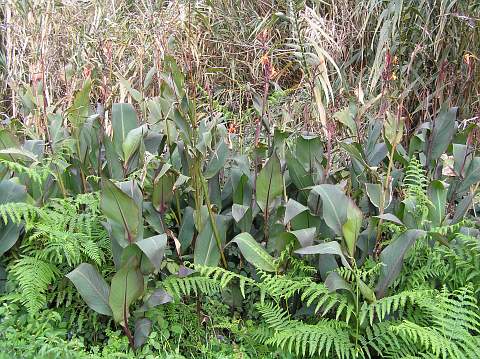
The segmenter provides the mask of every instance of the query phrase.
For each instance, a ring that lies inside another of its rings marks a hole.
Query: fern
[[[66,287],[60,278],[79,264],[83,262],[93,262],[100,267],[110,255],[110,247],[107,233],[101,223],[98,194],[85,194],[75,198],[61,199],[53,199],[43,207],[39,208],[23,203],[11,203],[0,206],[0,214],[3,220],[25,225],[26,232],[20,247],[22,258],[14,263],[10,269],[11,277],[19,283],[21,303],[25,303],[30,312],[35,312],[48,302],[56,302],[57,306],[61,304],[62,300],[72,301],[71,285],[68,281]],[[35,276],[40,277],[37,281]]]
[[[310,356],[318,355],[327,357],[334,353],[339,358],[351,358],[355,357],[357,351],[354,344],[350,339],[349,331],[347,325],[333,320],[322,320],[313,325],[303,323],[299,321],[289,319],[289,315],[277,305],[270,303],[266,304],[258,304],[257,308],[266,322],[269,328],[273,329],[273,335],[265,340],[266,344],[276,346],[295,354],[295,355]]]
[[[53,265],[47,262],[38,259],[34,257],[24,256],[21,259],[17,260],[11,268],[11,273],[17,280],[21,291],[20,302],[33,314],[43,307],[46,301],[46,292],[48,287],[59,274],[58,269]]]

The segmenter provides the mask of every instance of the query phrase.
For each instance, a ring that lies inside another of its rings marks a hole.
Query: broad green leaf
[[[123,154],[123,158],[125,162],[128,162],[133,155],[139,148],[141,142],[143,138],[147,132],[147,125],[142,125],[129,131],[122,144]]]
[[[465,178],[460,184],[457,190],[458,193],[461,193],[470,189],[470,186],[474,185],[480,181],[480,157],[474,157],[469,163],[468,168],[466,168],[465,173]]]
[[[181,245],[181,250],[183,254],[186,251],[190,245],[193,239],[195,231],[195,226],[193,214],[194,210],[190,207],[185,207],[182,218],[182,223],[180,229],[179,236],[178,234],[178,239]]]
[[[125,234],[122,238],[116,238],[123,247],[136,240],[140,225],[139,220],[139,209],[135,201],[108,179],[102,179],[102,188],[100,205],[103,213],[108,220],[112,222],[112,226],[122,226]]]
[[[376,301],[376,297],[374,292],[365,282],[360,279],[358,279],[358,283],[360,291],[363,297],[370,303],[374,302]]]
[[[168,209],[173,198],[174,194],[173,187],[174,189],[175,180],[174,175],[169,172],[162,175],[161,172],[155,179],[153,185],[152,199],[152,203],[154,207],[158,212],[163,213]]]
[[[391,144],[399,144],[401,141],[403,135],[404,121],[402,117],[399,118],[391,113],[387,112],[386,120],[384,122],[384,135],[386,139]]]
[[[316,227],[312,227],[310,228],[306,228],[293,231],[289,232],[294,235],[299,243],[301,247],[307,247],[312,245],[316,235]]]
[[[89,109],[90,101],[89,97],[92,83],[91,84],[91,80],[87,79],[84,84],[83,88],[74,96],[73,104],[67,109],[67,117],[69,121],[75,129],[79,129],[83,124],[87,118],[89,113]]]
[[[342,191],[339,187],[329,184],[321,184],[323,185],[314,186],[311,192],[318,194],[322,200],[322,212],[325,223],[338,235],[342,235],[342,227],[347,219],[347,210],[350,200]]]
[[[354,257],[357,239],[360,232],[361,227],[362,223],[362,213],[352,201],[349,201],[349,205],[347,207],[347,219],[342,228],[343,237],[347,251],[350,257]]]
[[[25,186],[16,183],[11,180],[4,180],[0,182],[0,204],[3,204],[11,202],[22,202],[26,200],[27,195],[27,191]]]
[[[296,201],[292,199],[289,199],[286,205],[285,211],[285,215],[283,223],[285,225],[289,222],[295,217],[301,213],[308,211],[308,207],[307,207]]]
[[[152,308],[156,307],[160,305],[168,303],[173,301],[173,297],[167,292],[164,289],[160,288],[154,291],[142,306],[139,310],[140,311],[145,311]]]
[[[167,234],[161,234],[154,236],[136,242],[136,244],[148,258],[157,271],[160,269],[160,265],[163,259],[164,254],[167,243]]]
[[[151,320],[147,318],[140,318],[136,320],[135,325],[134,340],[134,344],[135,348],[138,348],[142,346],[146,341],[151,332],[152,324]]]
[[[120,83],[128,92],[136,102],[141,102],[143,99],[141,92],[133,88],[129,81],[119,75],[117,75]]]
[[[447,189],[446,184],[438,180],[434,180],[429,184],[428,191],[428,195],[431,202],[428,215],[431,222],[433,226],[439,226],[442,224],[445,214],[445,210],[447,202]]]
[[[239,205],[239,204],[234,203],[232,206],[232,216],[240,230],[243,232],[247,232],[251,229],[252,221],[252,211],[250,206]]]
[[[240,205],[251,206],[252,200],[252,187],[249,180],[249,177],[238,168],[234,167],[231,172],[232,186],[232,192],[233,202]]]
[[[369,168],[369,165],[368,165],[362,152],[357,148],[355,144],[351,143],[344,142],[340,142],[339,144],[344,150],[350,154],[351,158],[356,160],[357,161],[365,168]]]
[[[454,224],[457,223],[462,220],[467,212],[471,207],[473,203],[474,194],[469,194],[463,198],[456,207],[454,215],[452,219],[452,223],[450,224]]]
[[[337,255],[340,257],[342,264],[346,267],[350,269],[351,268],[341,248],[340,244],[336,241],[329,241],[331,242],[326,242],[311,246],[295,250],[295,253],[303,255],[322,254],[330,254]]]
[[[404,226],[404,224],[399,218],[394,215],[390,213],[384,213],[383,215],[373,216],[376,218],[382,219],[385,221],[387,221],[392,222],[401,226]]]
[[[264,248],[248,233],[244,232],[239,234],[235,237],[234,237],[230,243],[236,243],[245,259],[254,266],[259,269],[265,271],[270,272],[274,272],[276,269],[274,263],[274,258],[268,254]]]
[[[375,207],[380,208],[380,205],[382,193],[382,185],[378,184],[368,183],[365,184],[367,194],[371,202]],[[389,188],[385,194],[384,202],[383,205],[383,209],[388,208],[392,200],[391,189]],[[391,187],[392,180],[391,182],[390,180],[390,186]]]
[[[207,179],[214,177],[224,166],[228,156],[229,151],[228,147],[224,141],[220,139],[220,141],[212,155],[205,169],[204,173],[204,177]]]
[[[11,134],[10,132],[5,129],[0,129],[0,149],[18,148],[20,146],[16,137]],[[15,162],[15,158],[12,156],[8,154],[3,154],[5,155],[0,155],[0,159],[4,159]]]
[[[98,313],[111,316],[112,315],[112,311],[109,305],[109,295],[110,289],[104,279],[92,265],[87,263],[83,263],[65,276],[70,279],[75,286],[86,303],[89,307]]]
[[[426,142],[430,144],[430,159],[435,160],[439,158],[447,149],[452,140],[456,130],[456,120],[458,112],[458,108],[455,107],[448,109],[443,105],[439,113],[432,126],[432,130],[430,136],[430,141]]]
[[[311,174],[307,172],[307,171],[297,158],[293,155],[289,149],[287,149],[286,154],[286,160],[289,174],[290,178],[295,186],[296,186],[298,190],[302,190],[306,188],[314,185],[313,179]],[[306,198],[305,192],[301,192],[301,194]]]
[[[352,294],[353,296],[353,292],[350,284],[342,277],[337,273],[339,272],[331,271],[327,276],[324,283],[327,288],[328,288],[330,292],[335,292],[339,290],[346,290]]]
[[[0,149],[0,158],[9,158],[10,160],[26,162],[37,162],[38,160],[38,156],[33,153],[25,149],[19,148],[7,148],[3,149]]]
[[[424,231],[416,229],[411,229],[404,232],[399,236],[382,251],[380,255],[380,261],[384,264],[381,269],[379,281],[375,289],[378,298],[384,297],[388,288],[399,275],[403,264],[404,257],[407,252],[420,236],[421,237],[425,235]]]
[[[351,133],[355,135],[357,134],[357,126],[355,120],[355,113],[353,112],[351,107],[345,107],[345,108],[339,111],[338,111],[333,115],[335,119],[350,129]]]
[[[206,222],[196,239],[194,255],[194,263],[197,264],[207,266],[217,266],[220,259],[220,252],[211,223],[210,218],[206,217]],[[226,235],[226,222],[224,216],[216,215],[215,220],[222,245],[225,243]]]
[[[273,204],[273,200],[277,197],[281,196],[283,192],[283,180],[282,178],[280,162],[275,152],[262,169],[258,175],[256,183],[256,201],[263,212],[267,212]]]
[[[109,304],[112,311],[114,320],[125,325],[129,315],[129,308],[132,303],[142,295],[144,288],[144,279],[139,267],[139,258],[136,256],[131,256],[127,262],[123,264],[119,271],[112,277],[111,288],[109,298]]]
[[[132,105],[127,103],[116,103],[112,105],[112,118],[113,138],[113,142],[118,155],[122,155],[123,153],[122,147],[129,132],[137,127],[137,115]]]
[[[0,222],[0,257],[6,252],[15,244],[19,237],[20,233],[21,227],[11,222],[6,223]]]
[[[454,171],[459,175],[463,175],[468,167],[470,162],[471,158],[468,154],[468,146],[461,144],[454,143],[452,146],[453,147],[454,165],[453,163]]]
[[[319,136],[315,135],[302,135],[297,138],[296,145],[296,157],[305,170],[311,174],[315,173],[321,168],[321,164],[323,160],[323,145]]]
[[[247,212],[250,208],[249,206],[240,205],[235,203],[232,206],[232,216],[236,223],[239,223],[244,217]]]

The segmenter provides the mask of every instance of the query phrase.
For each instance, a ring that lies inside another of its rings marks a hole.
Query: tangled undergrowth
[[[478,152],[480,3],[453,0],[437,2],[391,1],[184,1],[5,1],[0,8],[0,115],[0,358],[473,358],[480,358],[480,232],[479,211],[480,157]]]

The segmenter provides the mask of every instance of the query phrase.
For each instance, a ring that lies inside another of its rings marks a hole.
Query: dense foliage
[[[28,84],[5,85],[4,122],[0,135],[0,358],[300,358],[480,358],[480,223],[477,216],[480,173],[478,102],[478,82],[474,81],[476,56],[470,52],[468,37],[478,39],[478,28],[464,36],[464,20],[479,21],[462,13],[478,14],[478,6],[452,2],[419,6],[410,1],[359,2],[357,16],[368,13],[358,39],[340,52],[322,19],[348,26],[345,18],[332,19],[329,6],[287,1],[254,29],[263,56],[259,60],[260,80],[235,99],[227,99],[239,83],[230,77],[209,82],[207,74],[218,70],[196,67],[178,53],[203,28],[218,27],[215,18],[239,20],[247,14],[205,13],[220,6],[215,1],[188,7],[192,30],[171,37],[161,52],[145,56],[137,80],[113,73],[111,52],[109,67],[85,68],[69,100],[48,104],[45,74]],[[285,41],[294,50],[288,55],[278,55],[272,40]],[[356,41],[376,44],[376,53],[365,53]],[[464,82],[446,81],[448,71],[464,74]],[[17,15],[38,5],[14,3]],[[426,37],[415,24],[421,19],[432,32]],[[280,82],[275,66],[280,66],[291,74]],[[465,51],[469,56],[456,59],[454,51]],[[118,77],[119,86],[110,88],[112,76]],[[246,65],[240,54],[231,63]],[[461,38],[443,39],[456,30]],[[369,74],[364,77],[363,62],[368,63]],[[122,11],[135,14],[135,8],[126,6]],[[7,45],[0,60],[11,55]],[[13,17],[10,5],[2,16]],[[9,63],[0,67],[6,78]],[[249,28],[253,23],[243,22],[242,29]],[[429,65],[442,64],[436,71]]]

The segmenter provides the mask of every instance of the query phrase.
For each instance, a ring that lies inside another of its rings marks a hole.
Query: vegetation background
[[[0,294],[0,357],[95,358],[144,357],[187,358],[302,357],[339,358],[480,358],[480,254],[478,213],[480,108],[480,2],[475,0],[168,0],[0,0]]]

